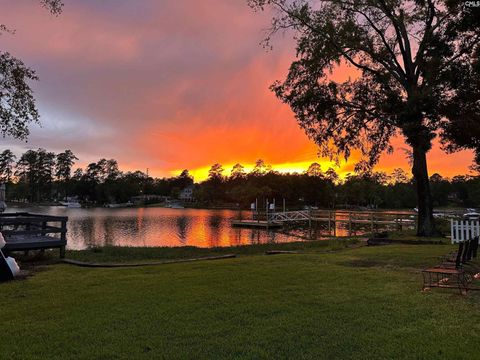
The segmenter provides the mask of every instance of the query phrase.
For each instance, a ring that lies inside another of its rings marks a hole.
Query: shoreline
[[[117,246],[102,246],[79,250],[67,249],[65,258],[76,261],[98,263],[132,263],[140,261],[153,261],[180,260],[192,258],[209,257],[214,257],[234,254],[241,257],[245,256],[264,255],[270,252],[278,252],[282,253],[293,252],[306,254],[313,252],[329,253],[353,248],[364,247],[368,245],[368,236],[358,236],[356,237],[333,237],[329,239],[317,240],[301,240],[289,242],[256,244],[251,244],[206,248],[194,246],[179,246],[169,247],[163,246],[147,247]],[[423,246],[427,245],[436,246],[450,245],[446,239],[434,238],[420,239],[414,236],[400,238],[393,236],[387,246],[397,245]],[[28,255],[17,252],[14,256],[22,262],[26,261],[27,263],[33,259],[49,259],[56,262],[58,258],[57,251],[48,249],[44,254],[36,253]]]
[[[366,209],[359,209],[343,207],[338,208],[319,208],[314,210],[331,211],[350,211],[363,212],[361,211],[370,212],[408,212],[415,213],[413,209],[407,208],[388,208]],[[211,210],[221,210],[244,211],[252,211],[249,207],[243,208],[227,205],[212,205],[210,206],[206,205],[196,206],[188,203],[186,204],[182,204],[183,208],[188,209]],[[58,207],[65,207],[57,202],[48,202],[32,203],[16,202],[6,201],[7,209],[10,207],[41,207],[45,206]],[[89,205],[81,208],[86,209],[100,208],[109,209],[144,208],[169,208],[163,203],[155,203],[149,204],[136,205],[125,207],[111,208],[100,205]],[[440,207],[433,209],[436,211],[466,211],[468,207]],[[290,206],[287,211],[303,210],[303,206]]]

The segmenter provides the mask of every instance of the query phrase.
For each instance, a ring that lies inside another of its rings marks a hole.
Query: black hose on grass
[[[179,263],[191,262],[207,260],[217,260],[234,258],[238,255],[234,254],[228,254],[220,256],[199,258],[187,259],[181,259],[168,261],[145,263],[131,263],[127,264],[113,263],[109,264],[105,263],[88,263],[71,259],[62,259],[62,262],[67,264],[81,267],[98,268],[108,268],[131,267],[135,267],[152,266]]]

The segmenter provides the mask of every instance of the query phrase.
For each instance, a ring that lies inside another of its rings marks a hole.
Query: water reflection
[[[253,229],[234,228],[230,227],[230,221],[239,215],[237,211],[223,210],[148,208],[109,209],[100,208],[86,209],[69,209],[62,207],[35,207],[21,208],[9,207],[7,212],[26,211],[36,213],[69,216],[67,237],[69,249],[83,249],[93,246],[192,246],[205,247],[228,246],[255,244],[273,242],[287,242],[300,240],[296,236],[261,230]]]
[[[182,215],[177,218],[176,222],[178,230],[178,234],[180,242],[182,245],[186,245],[188,232],[187,234],[189,222],[188,217]]]
[[[251,212],[245,212],[240,215],[238,211],[222,210],[185,209],[147,208],[109,209],[102,208],[84,209],[69,209],[62,207],[35,207],[21,208],[9,207],[6,212],[24,211],[45,214],[68,216],[68,249],[82,249],[93,246],[188,246],[211,247],[297,241],[301,239],[321,239],[328,235],[347,236],[349,232],[348,222],[332,222],[330,230],[327,221],[317,223],[312,221],[312,229],[305,231],[286,228],[280,232],[256,229],[234,228],[230,226],[231,220],[240,216],[244,219],[251,218]],[[369,225],[356,225],[351,229],[353,234],[360,235],[371,230]],[[347,214],[338,211],[335,216],[338,219],[347,219]]]

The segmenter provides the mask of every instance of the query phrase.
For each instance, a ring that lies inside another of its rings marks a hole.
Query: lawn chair
[[[463,267],[467,262],[472,259],[473,255],[473,245],[474,241],[468,240],[457,243],[458,247],[457,251],[450,254],[442,258],[442,263],[434,267],[438,268],[454,268],[459,269]]]
[[[466,242],[463,241],[458,243],[458,248],[456,251],[449,254],[445,256],[441,257],[441,264],[435,267],[449,267],[460,268],[462,263],[463,255],[465,251],[466,247]]]
[[[466,240],[458,241],[458,251],[445,259],[441,264],[434,267],[423,270],[422,273],[424,281],[423,291],[433,287],[448,288],[458,288],[461,293],[465,295],[468,290],[480,290],[470,285],[477,276],[480,270],[472,261],[476,257],[479,244],[479,237],[477,236]]]
[[[445,260],[442,264],[436,267],[451,267],[452,263],[455,264],[455,268],[459,269],[462,268],[473,275],[479,272],[480,268],[473,261],[477,256],[477,252],[479,244],[479,240],[478,236],[473,238],[459,243],[459,248],[453,259],[451,258]]]

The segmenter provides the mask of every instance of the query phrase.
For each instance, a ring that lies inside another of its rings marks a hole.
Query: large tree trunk
[[[422,147],[417,146],[413,148],[413,166],[412,171],[414,178],[417,192],[418,214],[417,236],[431,236],[435,235],[435,228],[433,214],[432,198],[431,195],[427,165],[426,152]]]

